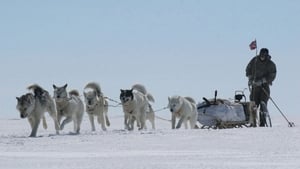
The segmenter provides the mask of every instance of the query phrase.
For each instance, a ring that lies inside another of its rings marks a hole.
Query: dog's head
[[[130,90],[126,90],[120,89],[121,93],[120,94],[120,99],[122,103],[125,103],[129,101],[129,100],[133,100],[134,96],[133,94],[133,90],[132,89]]]
[[[54,92],[54,99],[59,102],[60,101],[61,101],[65,100],[68,96],[67,89],[66,91],[67,85],[66,83],[65,85],[61,87],[57,87],[57,86],[53,84]]]
[[[84,96],[84,98],[85,102],[88,107],[93,107],[97,104],[98,100],[99,100],[96,92],[94,91],[90,91],[86,92],[83,92]]]
[[[179,96],[171,96],[173,97],[168,97],[168,103],[169,101],[168,106],[168,107],[172,113],[177,112],[179,111],[183,103],[183,101],[181,97]]]
[[[30,114],[31,114],[35,106],[35,100],[33,94],[29,93],[28,93],[24,95],[23,95],[20,97],[16,97],[17,101],[17,105],[16,107],[20,113],[20,117],[23,118],[29,117],[27,116]]]

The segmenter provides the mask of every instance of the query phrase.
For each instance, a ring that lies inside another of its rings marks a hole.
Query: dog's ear
[[[57,89],[57,87],[54,83],[53,85],[53,88],[56,89]]]
[[[32,95],[33,96],[32,94],[28,94],[28,96],[27,94],[25,99],[27,103],[31,104],[33,99]]]
[[[18,98],[17,96],[16,98],[19,103],[20,99],[19,96]]]
[[[69,84],[66,84],[62,87],[66,89],[68,85]]]
[[[171,99],[168,95],[168,101],[170,102]]]
[[[124,90],[122,89],[119,90],[121,91],[119,92],[124,93]]]

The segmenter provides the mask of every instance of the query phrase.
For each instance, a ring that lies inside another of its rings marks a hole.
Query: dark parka
[[[271,85],[274,80],[276,76],[276,67],[275,63],[271,60],[271,56],[267,56],[265,60],[264,61],[260,60],[259,55],[258,55],[251,60],[247,66],[246,71],[246,75],[249,79],[250,82],[257,82],[263,80],[264,77],[267,82],[267,83]]]

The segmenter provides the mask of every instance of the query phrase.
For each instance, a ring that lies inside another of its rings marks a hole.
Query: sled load
[[[203,96],[203,102],[197,104],[198,122],[203,126],[200,128],[209,128],[220,129],[227,128],[256,126],[256,113],[257,109],[254,102],[247,101],[243,91],[236,91],[235,94],[234,101],[230,101],[225,99],[221,99],[217,98],[217,91],[215,91],[215,97],[212,99],[207,99]]]

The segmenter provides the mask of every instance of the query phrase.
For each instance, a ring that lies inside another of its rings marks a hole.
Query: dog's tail
[[[147,91],[144,85],[140,84],[136,84],[132,86],[132,90],[136,90],[144,94],[145,96],[147,93]]]
[[[101,88],[99,84],[95,82],[91,82],[87,84],[84,89],[90,88],[93,89],[96,93],[98,97],[102,96],[103,95],[101,91]]]
[[[70,92],[69,90],[69,95],[73,95],[79,97],[79,92],[76,90],[71,90]]]
[[[194,104],[196,104],[195,100],[191,97],[183,97],[186,99],[190,102]]]
[[[34,84],[27,87],[28,90],[32,90],[33,91],[35,96],[43,96],[45,92],[46,93],[49,93],[43,89],[43,88],[36,84]]]
[[[147,94],[146,96],[149,101],[154,103],[155,101],[155,100],[152,94],[148,93]]]

